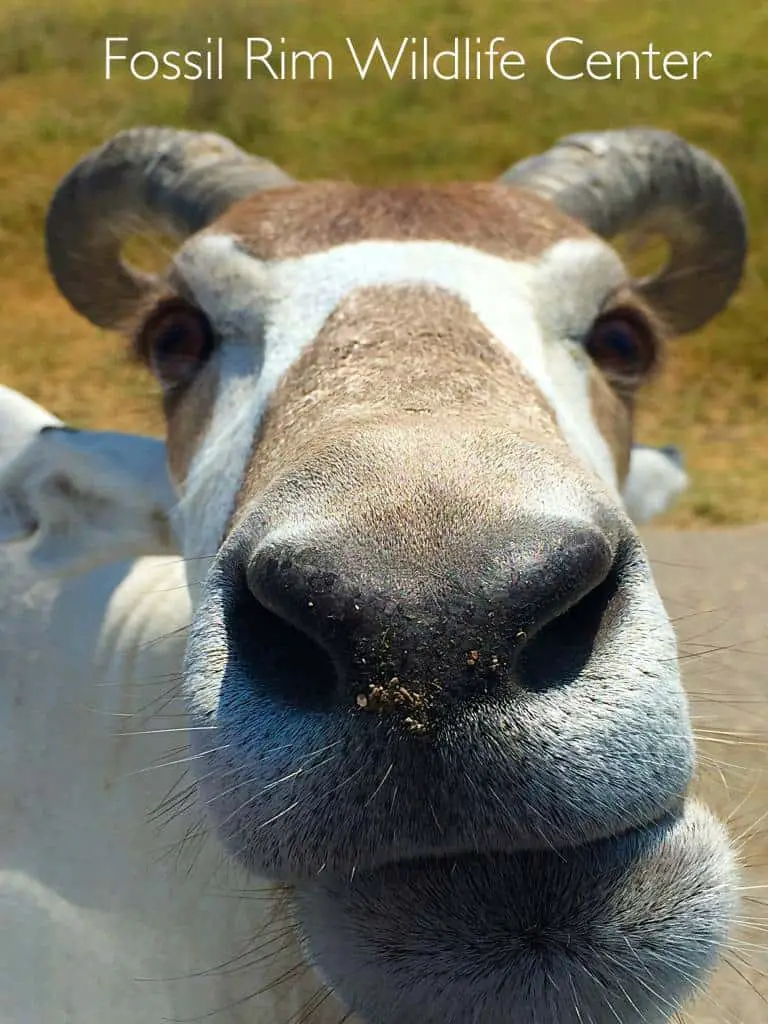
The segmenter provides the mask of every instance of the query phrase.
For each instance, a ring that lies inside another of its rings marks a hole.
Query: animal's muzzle
[[[192,734],[205,797],[222,838],[248,867],[284,880],[357,872],[413,858],[569,846],[647,825],[678,805],[691,779],[693,757],[690,725],[676,661],[674,636],[634,527],[603,490],[553,450],[511,445],[504,457],[444,444],[431,461],[411,437],[414,452],[397,485],[379,446],[338,451],[328,465],[297,466],[246,497],[205,582],[190,635],[184,685],[194,724],[204,727]]]

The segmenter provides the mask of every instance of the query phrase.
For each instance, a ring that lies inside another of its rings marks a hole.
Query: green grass
[[[572,131],[642,124],[672,129],[716,154],[728,167],[743,191],[750,215],[752,250],[744,286],[727,311],[697,336],[675,342],[666,373],[645,397],[638,428],[643,441],[680,443],[687,452],[694,484],[672,519],[679,524],[705,525],[763,520],[768,502],[768,292],[768,193],[762,180],[768,161],[768,133],[765,129],[768,88],[768,6],[699,0],[695,5],[653,0],[637,6],[594,0],[502,4],[481,0],[422,0],[360,4],[291,2],[178,4],[169,11],[151,0],[69,0],[5,4],[0,15],[0,320],[4,341],[0,355],[0,379],[27,392],[79,424],[159,431],[154,386],[125,361],[118,343],[70,315],[47,278],[42,253],[42,219],[55,182],[83,152],[121,128],[142,122],[214,128],[304,178],[339,177],[368,182],[492,178],[517,159]],[[361,83],[345,53],[345,35],[363,45],[377,35],[390,45],[407,35],[428,35],[437,46],[457,36],[506,36],[508,46],[526,53],[529,71],[522,82],[389,81],[382,72]],[[542,58],[548,42],[561,35],[582,36],[589,49],[642,49],[651,40],[658,49],[712,50],[698,81],[561,82],[547,74]],[[224,36],[230,62],[224,83],[134,82],[126,72],[106,83],[103,72],[104,36],[128,35],[137,48],[199,48],[209,34]],[[337,57],[333,81],[245,81],[237,57],[246,35],[264,35],[308,49],[328,49]]]

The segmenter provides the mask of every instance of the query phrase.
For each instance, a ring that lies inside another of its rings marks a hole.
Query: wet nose
[[[407,549],[404,538],[387,538],[365,550],[327,538],[312,540],[311,531],[287,541],[264,539],[251,551],[230,617],[233,641],[253,664],[254,685],[268,687],[274,695],[301,707],[365,704],[369,693],[394,681],[407,692],[438,684],[443,698],[453,700],[504,680],[519,656],[540,635],[558,644],[558,622],[566,623],[569,611],[587,608],[611,572],[615,554],[605,532],[596,525],[557,520],[546,524],[511,524],[488,537],[437,550],[431,565],[409,563],[405,557],[392,559],[392,553]]]

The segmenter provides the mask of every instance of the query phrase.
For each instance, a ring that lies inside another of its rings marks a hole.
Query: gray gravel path
[[[742,917],[751,919],[748,926],[740,928],[724,965],[716,974],[706,996],[687,1014],[691,1024],[766,1024],[768,1020],[768,524],[764,525],[746,528],[692,532],[648,530],[643,533],[667,609],[676,622],[686,685],[691,701],[700,754],[699,793],[729,824],[733,835],[741,837],[742,862],[745,866]]]

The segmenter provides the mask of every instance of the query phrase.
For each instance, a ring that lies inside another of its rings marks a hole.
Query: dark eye
[[[647,375],[655,364],[657,356],[657,344],[653,328],[640,314],[630,310],[616,310],[605,314],[594,323],[584,342],[585,348],[595,364],[609,377],[628,382],[639,381]]]
[[[214,341],[213,330],[205,314],[194,306],[179,302],[160,306],[149,318],[143,328],[139,341],[139,347],[150,368],[165,389],[170,390],[189,384],[212,353]]]

